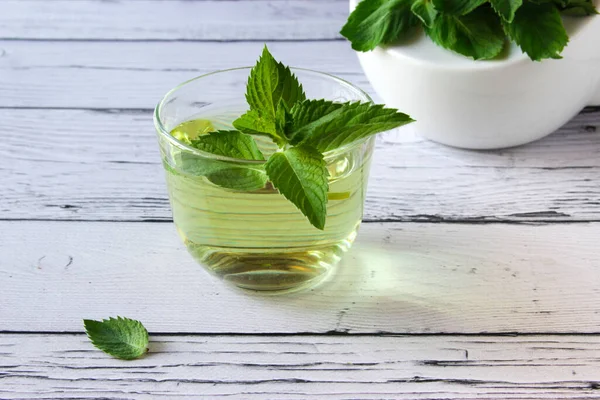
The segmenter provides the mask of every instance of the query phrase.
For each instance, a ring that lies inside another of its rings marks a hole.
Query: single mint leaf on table
[[[414,0],[362,0],[358,4],[354,11],[350,15],[347,22],[342,29],[340,33],[352,43],[352,48],[358,51],[367,51],[372,50],[379,45],[392,43],[400,39],[414,27],[418,25],[419,21],[416,15],[412,13],[411,8]]]
[[[465,15],[471,12],[482,5],[488,1],[486,0],[432,0],[435,7],[438,11],[449,14],[456,15]]]
[[[317,120],[315,125],[306,134],[300,144],[313,147],[322,153],[337,149],[368,137],[372,135],[390,130],[407,124],[414,121],[407,115],[399,112],[395,109],[386,108],[382,105],[374,105],[370,103],[347,103],[330,114],[334,114],[334,118],[324,118]]]
[[[431,27],[436,18],[438,14],[438,11],[435,7],[432,0],[417,0],[412,4],[411,10],[422,22],[426,27]]]
[[[121,317],[107,319],[99,321],[85,319],[84,324],[86,332],[93,345],[104,352],[114,357],[126,360],[130,360],[138,358],[147,352],[149,340],[148,333],[144,326],[139,321]]]
[[[442,13],[438,16],[431,27],[426,29],[427,35],[437,44],[445,48],[456,52],[465,56],[471,57],[476,60],[488,59],[492,59],[498,56],[502,51],[505,45],[505,34],[501,25],[500,20],[493,10],[488,6],[483,6],[466,15],[462,16]]]
[[[560,54],[567,44],[569,40],[568,35],[564,27],[560,13],[554,4],[535,4],[527,1],[516,13],[512,22],[504,24],[505,29],[510,38],[516,42],[521,48],[532,60],[537,61],[548,58],[561,58]]]
[[[523,5],[523,0],[489,0],[493,8],[504,20],[508,22],[512,22],[514,18],[516,11]]]
[[[323,155],[313,148],[306,146],[296,146],[283,151],[274,153],[267,162],[266,170],[270,180],[275,188],[298,208],[308,219],[312,225],[319,229],[323,230],[325,226],[328,185],[328,173]]]

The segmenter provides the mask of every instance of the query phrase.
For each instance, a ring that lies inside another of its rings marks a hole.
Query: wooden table
[[[351,47],[337,33],[347,14],[346,0],[199,0],[195,1],[7,0],[0,2],[0,308],[0,399],[220,399],[600,399],[600,132],[600,108],[588,108],[554,135],[529,146],[500,151],[474,152],[445,147],[416,137],[408,128],[382,137],[377,146],[361,235],[334,280],[313,291],[282,297],[247,294],[209,277],[186,253],[173,228],[151,117],[152,107],[167,90],[187,79],[213,70],[252,64],[266,41],[276,57],[289,64],[331,72],[370,90]],[[151,332],[151,354],[133,362],[117,361],[94,349],[83,333],[82,319],[119,315],[140,319]]]

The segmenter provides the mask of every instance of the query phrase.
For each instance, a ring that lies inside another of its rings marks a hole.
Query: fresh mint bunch
[[[240,191],[254,191],[264,188],[268,182],[299,209],[316,228],[323,230],[326,223],[328,192],[328,173],[324,154],[376,134],[413,122],[410,116],[382,106],[357,102],[337,103],[326,100],[307,100],[301,84],[289,68],[276,61],[265,46],[261,57],[251,71],[247,84],[246,99],[250,109],[232,123],[236,131],[219,131],[203,134],[190,141],[190,145],[204,152],[225,158],[208,162],[192,158],[179,160],[185,172],[204,176],[213,183],[219,186]],[[254,139],[253,135],[267,136],[280,148],[266,160]],[[231,158],[250,162],[242,164],[233,162]]]
[[[569,41],[568,35],[563,25],[561,15],[578,16],[586,16],[598,14],[592,0],[362,0],[351,14],[341,31],[342,35],[351,41],[353,48],[358,51],[369,51],[380,45],[390,44],[400,40],[415,29],[422,27],[427,35],[440,46],[476,60],[494,59],[502,52],[506,44],[506,39],[513,41],[534,61],[550,58],[558,58]]]

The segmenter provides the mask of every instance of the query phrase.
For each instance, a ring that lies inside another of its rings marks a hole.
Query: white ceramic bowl
[[[571,39],[560,60],[531,61],[517,46],[511,45],[503,59],[490,61],[475,61],[439,47],[423,34],[397,45],[358,54],[362,67],[375,90],[387,104],[409,114],[418,121],[413,126],[417,133],[431,140],[452,146],[473,149],[493,149],[521,145],[541,138],[555,131],[572,118],[586,105],[600,105],[600,16],[564,19]],[[352,9],[356,4],[356,0],[350,0]]]

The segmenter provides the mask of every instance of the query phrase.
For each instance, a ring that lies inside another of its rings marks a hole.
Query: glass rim
[[[215,71],[192,78],[179,84],[170,90],[164,95],[156,106],[153,113],[153,118],[156,131],[164,138],[173,145],[181,149],[201,157],[214,160],[224,161],[247,164],[260,165],[266,163],[267,160],[247,160],[217,155],[197,149],[175,138],[165,127],[160,117],[160,112],[170,96],[185,86],[203,78],[219,74],[244,70],[249,70],[254,67],[246,66]],[[348,88],[359,95],[366,102],[373,103],[372,99],[366,92],[355,85],[343,79],[331,74],[304,68],[290,67],[291,71],[297,71],[306,72],[333,81],[342,86]],[[356,141],[336,149],[323,153],[325,159],[330,158],[349,151],[373,138],[374,137],[370,136],[360,140]]]

